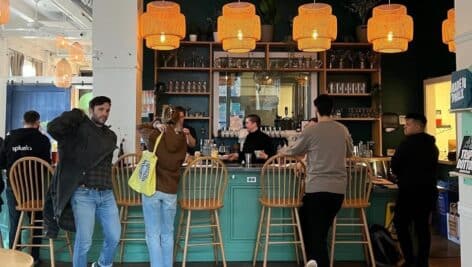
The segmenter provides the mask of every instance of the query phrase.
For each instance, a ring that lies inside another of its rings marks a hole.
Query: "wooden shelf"
[[[322,72],[325,70],[322,68],[316,68],[311,69],[299,68],[284,68],[280,69],[279,68],[275,69],[268,69],[268,71],[279,72]]]
[[[208,71],[211,69],[208,67],[156,67],[156,70],[159,71]]]
[[[164,94],[171,95],[186,95],[190,96],[195,95],[201,95],[206,96],[210,95],[210,92],[167,92]]]
[[[333,118],[334,120],[339,121],[376,121],[380,120],[380,118],[364,117],[359,117],[353,118],[347,117],[343,117],[341,118]]]
[[[374,73],[379,71],[380,70],[376,68],[372,69],[368,69],[352,68],[328,68],[327,67],[326,72],[343,73]]]
[[[185,117],[185,120],[208,120],[211,118],[209,117]]]
[[[353,94],[341,94],[327,93],[327,95],[337,97],[368,97],[373,96],[369,93]]]
[[[353,48],[351,47],[355,47],[364,48],[362,47],[368,48],[372,46],[370,43],[350,42],[334,42],[331,44],[333,48],[344,47]],[[181,41],[180,44],[186,46],[207,46],[212,45],[217,46],[221,46],[222,44],[221,42],[207,41],[198,41],[192,42],[187,40],[185,41]],[[296,46],[297,44],[296,42],[290,41],[288,42],[256,42],[256,46],[264,46],[281,47],[285,47]]]
[[[212,71],[215,72],[258,72],[269,71],[266,69],[260,69],[242,68],[213,68]]]

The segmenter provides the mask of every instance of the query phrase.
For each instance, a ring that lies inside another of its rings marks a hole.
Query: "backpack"
[[[400,259],[400,252],[396,244],[396,242],[392,237],[389,231],[384,227],[380,225],[375,224],[371,225],[369,229],[372,246],[377,267],[392,267],[396,265]]]

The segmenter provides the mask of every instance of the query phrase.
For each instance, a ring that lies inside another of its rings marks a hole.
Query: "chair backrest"
[[[35,157],[23,157],[14,162],[9,173],[9,180],[17,203],[17,207],[21,207],[22,209],[33,210],[43,209],[43,201],[50,184],[53,171],[53,169],[49,163],[42,159]]]
[[[355,204],[363,205],[369,203],[372,186],[372,171],[369,165],[364,159],[360,158],[350,158],[346,160],[347,176],[347,187],[344,202],[345,205],[357,205]]]
[[[187,166],[183,174],[180,188],[179,199],[186,202],[189,207],[197,207],[202,208],[217,205],[222,205],[227,184],[228,175],[226,167],[222,161],[218,159],[210,157],[198,157]]]
[[[131,189],[128,185],[128,181],[136,167],[139,161],[139,155],[135,153],[130,153],[121,156],[117,160],[113,165],[112,170],[112,179],[113,191],[118,205],[141,205],[141,194]]]
[[[372,170],[372,174],[374,177],[378,177],[387,179],[389,176],[389,171],[391,158],[389,157],[376,157],[374,158],[366,158],[365,160],[370,166]]]
[[[301,204],[301,200],[303,196],[305,178],[306,174],[306,168],[304,162],[295,157],[276,155],[267,160],[262,169],[260,178],[261,192],[261,198],[263,202],[270,205],[291,206],[297,206]]]

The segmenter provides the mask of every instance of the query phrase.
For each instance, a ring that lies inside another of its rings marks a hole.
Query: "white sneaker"
[[[316,267],[318,266],[316,261],[314,260],[309,260],[306,265],[305,267]]]
[[[98,263],[99,262],[93,262],[91,265],[91,267],[100,267]]]

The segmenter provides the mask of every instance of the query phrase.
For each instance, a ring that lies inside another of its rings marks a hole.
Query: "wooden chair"
[[[209,157],[200,157],[189,163],[183,174],[179,195],[179,203],[181,211],[179,221],[176,242],[175,240],[174,259],[180,246],[181,241],[184,240],[182,263],[182,267],[186,266],[188,248],[194,246],[213,246],[213,251],[215,259],[215,264],[218,264],[218,251],[217,247],[219,247],[223,264],[226,267],[226,261],[218,211],[224,204],[224,194],[226,189],[228,176],[227,170],[223,162],[218,159]],[[210,216],[209,220],[192,220],[192,215],[197,211],[206,211],[210,212]],[[190,238],[195,241],[198,238],[203,240],[200,242],[189,242]],[[209,229],[210,233],[202,233],[202,229]],[[191,233],[192,230],[197,230],[197,232]]]
[[[139,161],[139,155],[133,153],[123,155],[117,159],[112,168],[112,178],[113,190],[117,204],[120,209],[120,220],[122,227],[120,242],[120,262],[123,262],[123,258],[126,241],[141,241],[145,242],[144,229],[128,230],[128,225],[144,226],[144,221],[142,215],[129,215],[129,208],[140,206],[142,205],[141,198],[141,194],[134,191],[128,185],[128,181],[137,165]],[[127,233],[138,234],[142,234],[142,238],[134,237],[127,237]],[[142,214],[142,209],[140,209],[141,214]]]
[[[16,209],[21,212],[13,245],[13,249],[25,247],[48,247],[50,251],[51,266],[55,266],[53,239],[49,239],[49,244],[32,244],[32,238],[45,238],[45,235],[36,236],[32,233],[36,229],[44,230],[43,225],[37,225],[38,223],[42,224],[44,220],[39,220],[35,218],[35,212],[43,212],[45,196],[50,184],[53,170],[49,163],[39,158],[33,157],[24,157],[17,160],[10,169],[9,177],[11,186],[17,203]],[[20,234],[22,229],[30,229],[30,234],[29,243],[25,244],[20,244]],[[71,243],[67,231],[65,237],[66,244],[69,250],[71,257],[72,253]],[[31,213],[29,224],[23,226],[23,222],[26,211]]]
[[[372,171],[368,163],[365,162],[364,159],[358,158],[351,158],[346,161],[347,169],[347,187],[343,204],[342,205],[342,209],[349,209],[354,211],[354,217],[339,217],[339,214],[334,220],[332,228],[331,257],[330,262],[330,266],[333,267],[334,262],[335,244],[363,244],[365,259],[372,267],[376,267],[366,216],[365,209],[370,206],[370,196],[372,188]],[[338,227],[344,227],[349,230],[360,228],[360,232],[349,232],[345,231],[338,233],[337,230]],[[346,237],[348,238],[337,239],[337,237]],[[361,239],[353,239],[358,236]]]
[[[258,248],[264,246],[263,267],[267,266],[268,251],[269,245],[276,244],[294,244],[297,263],[299,264],[299,250],[300,248],[304,265],[306,262],[306,257],[298,209],[302,204],[305,176],[306,175],[305,164],[300,160],[294,157],[276,155],[267,160],[262,169],[260,180],[261,190],[261,195],[259,200],[262,206],[253,259],[253,266],[255,266],[258,255]],[[273,209],[289,209],[291,214],[289,218],[273,218],[272,213]],[[292,232],[286,233],[286,231],[275,233],[271,232],[271,227],[292,227]],[[271,240],[271,237],[278,237],[291,236],[293,240],[284,239],[276,240]]]
[[[372,176],[375,177],[383,178],[387,179],[389,174],[390,163],[391,159],[390,157],[375,157],[373,158],[366,158],[364,159],[370,166],[372,170]]]
[[[32,256],[26,253],[19,251],[7,249],[1,249],[0,247],[0,261],[1,259],[2,266],[15,267],[33,267],[34,261]]]

